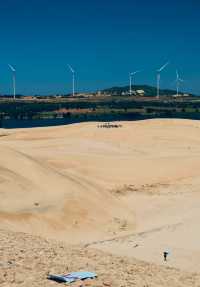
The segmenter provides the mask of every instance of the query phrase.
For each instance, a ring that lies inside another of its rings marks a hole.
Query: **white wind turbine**
[[[132,86],[134,86],[134,75],[142,71],[137,70],[139,71],[131,72],[129,75],[129,91],[130,97],[132,94]]]
[[[72,93],[74,97],[75,94],[75,72],[73,68],[68,64],[68,66],[70,70],[72,73]]]
[[[183,78],[182,80],[179,76],[178,70],[176,70],[176,84],[177,94],[177,98],[179,95],[179,91],[180,83],[183,82]]]
[[[160,82],[161,72],[165,69],[168,64],[169,66],[169,62],[168,62],[164,64],[161,68],[157,70],[157,99],[159,99],[160,95]]]
[[[16,70],[15,69],[12,65],[8,64],[9,67],[12,73],[13,85],[13,96],[15,100],[16,92]]]

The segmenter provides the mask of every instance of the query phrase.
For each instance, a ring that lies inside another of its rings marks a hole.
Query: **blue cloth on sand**
[[[97,277],[98,276],[94,273],[92,272],[82,271],[80,272],[74,272],[64,275],[50,275],[49,274],[48,279],[53,280],[57,282],[64,283],[71,283],[76,281],[77,280],[93,279]]]

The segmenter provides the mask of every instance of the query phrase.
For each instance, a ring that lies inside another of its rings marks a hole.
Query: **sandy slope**
[[[30,287],[65,286],[46,279],[48,274],[66,274],[75,271],[90,271],[94,272],[98,275],[98,279],[70,284],[71,287],[76,287],[81,286],[86,287],[112,287],[132,286],[141,287],[178,287],[190,287],[199,286],[200,282],[200,275],[194,273],[182,272],[173,268],[161,267],[154,264],[150,264],[133,259],[123,258],[101,252],[94,249],[86,248],[79,246],[70,246],[61,242],[57,243],[37,237],[20,233],[7,232],[0,230],[0,287],[23,287],[32,286]]]
[[[51,237],[60,238],[74,241],[74,234],[79,235],[78,241],[88,235],[86,231],[94,231],[96,224],[101,227],[94,233],[107,232],[108,222],[112,222],[114,216],[119,217],[119,221],[126,220],[128,225],[129,212],[124,212],[124,205],[118,200],[108,193],[101,192],[98,186],[93,186],[88,182],[80,179],[76,176],[69,174],[62,174],[40,159],[34,158],[16,149],[0,146],[1,159],[0,170],[1,170],[0,189],[1,196],[0,209],[1,226],[15,230],[21,230]],[[73,237],[70,236],[71,232],[73,232]],[[113,206],[112,210],[108,209]]]
[[[0,227],[8,230],[27,232],[38,235],[64,240],[72,243],[101,241],[111,237],[115,240],[96,244],[95,247],[120,255],[125,255],[157,263],[162,265],[162,253],[165,248],[170,249],[171,253],[168,265],[192,271],[198,271],[200,267],[200,233],[198,222],[200,215],[199,203],[200,197],[199,189],[200,181],[200,125],[199,121],[179,120],[151,120],[138,122],[124,122],[122,128],[114,129],[105,129],[97,128],[98,123],[87,123],[58,127],[15,130],[0,130],[0,168]]]

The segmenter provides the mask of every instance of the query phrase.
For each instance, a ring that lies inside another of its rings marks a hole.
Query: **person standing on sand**
[[[164,261],[167,261],[167,257],[169,253],[166,251],[163,252]]]

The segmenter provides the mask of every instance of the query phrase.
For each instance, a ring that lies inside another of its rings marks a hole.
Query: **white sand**
[[[162,253],[165,249],[169,249],[171,253],[167,265],[190,271],[200,271],[200,231],[199,226],[200,210],[199,206],[200,198],[200,125],[199,121],[181,120],[150,120],[138,122],[124,122],[122,128],[114,129],[105,129],[97,128],[97,123],[88,123],[57,127],[14,130],[0,130],[0,134],[9,134],[0,138],[0,228],[16,231],[22,231],[46,237],[64,240],[71,243],[89,242],[130,235],[124,238],[94,245],[96,247],[120,255],[126,255],[162,265]]]

